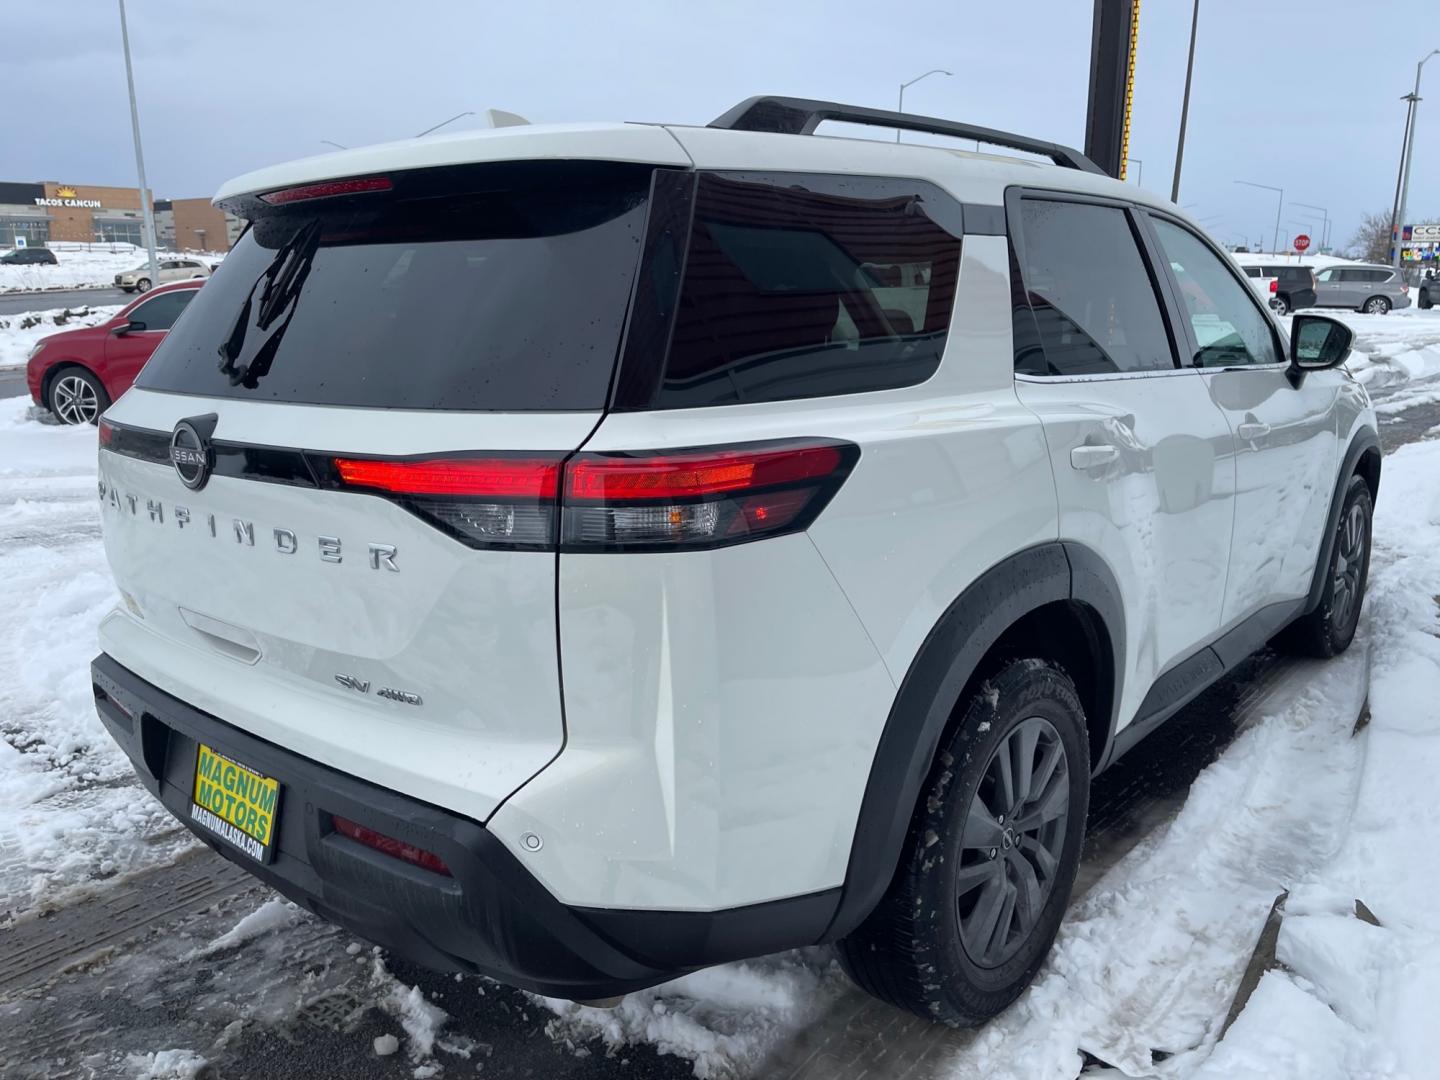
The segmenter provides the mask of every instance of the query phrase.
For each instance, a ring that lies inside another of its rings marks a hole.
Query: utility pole
[[[1403,230],[1415,130],[1418,120],[1419,89],[1424,65],[1432,57],[1440,53],[1439,49],[1430,51],[1417,65],[1416,78],[1413,92],[1402,99],[1409,101],[1409,113],[1404,150],[1402,154],[1398,200],[1395,213],[1394,232],[1393,266],[1399,270],[1401,262]]]
[[[118,0],[133,135],[143,219],[144,238],[147,250],[151,286],[160,284],[154,216],[145,174],[141,137],[127,29],[124,0]]]
[[[1198,14],[1199,0],[1194,0],[1192,10],[1192,23],[1180,122],[1174,173],[1172,184],[1172,202],[1178,202],[1185,140],[1191,91],[1198,24]]]

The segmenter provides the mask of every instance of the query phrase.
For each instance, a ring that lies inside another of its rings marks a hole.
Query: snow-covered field
[[[37,341],[52,334],[82,327],[95,326],[107,321],[119,311],[123,305],[108,305],[93,307],[54,308],[10,315],[0,314],[0,371],[24,367],[31,348]]]
[[[57,242],[51,246],[57,257],[57,264],[11,265],[0,266],[0,293],[35,290],[112,286],[116,274],[135,268],[147,261],[144,249],[122,244],[97,246],[90,250]],[[201,259],[209,266],[225,258],[222,252],[200,253],[180,253],[180,257]],[[158,251],[157,258],[176,257],[177,253]]]
[[[1440,760],[1440,440],[1403,447],[1385,459],[1364,637],[1343,659],[1302,668],[1293,690],[1272,700],[1197,779],[1179,813],[1139,843],[1073,904],[1054,953],[1032,988],[999,1020],[975,1033],[910,1034],[925,1051],[924,1077],[1073,1078],[1094,1058],[1085,1076],[1424,1079],[1438,1074],[1440,1034],[1433,1015],[1440,994],[1440,835],[1434,783]],[[88,674],[98,620],[115,600],[99,540],[93,428],[57,428],[24,420],[25,399],[0,400],[0,741],[0,930],[105,889],[116,879],[172,862],[195,845],[132,781],[129,764],[94,716]],[[618,1057],[642,1043],[688,1060],[696,1076],[720,1078],[800,1072],[786,1053],[806,1037],[848,1025],[861,1000],[822,948],[710,969],[630,997],[612,1012],[535,998],[550,1039],[581,1052],[598,1039]],[[394,1020],[396,1035],[356,1049],[362,1055],[397,1052],[416,1076],[475,1071],[467,1053],[488,1035],[389,974],[382,962],[334,931],[322,945],[355,961],[371,1005]],[[227,973],[263,968],[260,1001],[294,1010],[320,991],[310,963],[290,963],[300,934],[315,934],[313,919],[279,901],[268,901],[204,949],[223,953]],[[1440,317],[1356,317],[1370,371],[1422,378],[1440,349]],[[1221,1034],[1226,1013],[1273,900],[1287,890],[1276,968],[1266,974],[1236,1022]],[[224,1047],[178,1031],[175,1039],[126,1060],[124,1075],[191,1075]],[[803,1076],[859,1076],[846,1061],[822,1061]],[[1366,694],[1368,663],[1369,723],[1353,737],[1350,730]],[[484,980],[467,979],[452,994],[484,995]],[[1378,927],[1354,916],[1357,898],[1378,917]],[[899,1044],[889,1047],[895,1065],[920,1051]],[[1403,391],[1420,399],[1438,384],[1420,381]],[[200,954],[167,959],[173,968]]]

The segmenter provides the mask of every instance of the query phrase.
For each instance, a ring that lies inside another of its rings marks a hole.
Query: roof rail
[[[804,135],[812,134],[821,122],[829,120],[872,126],[911,130],[975,140],[995,146],[1037,154],[1049,158],[1060,166],[1103,175],[1103,170],[1081,152],[1066,146],[995,129],[954,121],[818,100],[761,95],[745,100],[710,123],[711,128]]]

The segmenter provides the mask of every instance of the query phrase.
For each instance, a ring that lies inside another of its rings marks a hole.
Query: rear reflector
[[[332,815],[331,820],[335,832],[382,853],[410,864],[444,876],[452,876],[450,869],[440,857],[431,852],[386,835],[338,815]]]
[[[330,486],[382,494],[472,547],[542,550],[562,549],[579,551],[652,550],[717,547],[805,529],[813,521],[845,479],[860,453],[852,443],[801,440],[688,450],[635,453],[580,453],[566,460],[560,455],[503,455],[382,461],[356,458],[329,458]]]
[[[391,190],[393,182],[387,177],[369,177],[332,181],[272,191],[261,195],[261,200],[272,205],[279,205],[320,198],[385,191]]]

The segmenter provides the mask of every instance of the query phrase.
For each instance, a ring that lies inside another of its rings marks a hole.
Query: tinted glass
[[[1155,290],[1125,212],[1113,207],[1026,199],[1021,206],[1022,243],[1019,258],[1025,294],[1036,324],[1041,348],[1021,347],[1017,338],[1016,369],[1027,374],[1046,375],[1104,374],[1173,369],[1176,363]]]
[[[144,323],[146,331],[163,330],[168,331],[197,294],[198,290],[188,289],[161,294],[139,305],[130,312],[129,319]]]
[[[1272,328],[1253,298],[1253,290],[1241,283],[1218,256],[1195,235],[1169,221],[1153,219],[1159,241],[1171,264],[1198,346],[1195,361],[1198,366],[1217,367],[1278,363],[1281,359]]]
[[[1263,276],[1274,276],[1272,275],[1262,275],[1261,269],[1256,267],[1246,267],[1242,268],[1247,276],[1251,278],[1259,278]]]
[[[710,176],[699,177],[677,312],[666,364],[651,407],[672,408],[847,394],[913,385],[931,376],[939,365],[954,299],[960,249],[959,227],[940,224],[959,208],[930,184],[861,178]]]
[[[144,369],[138,384],[152,389],[250,399],[334,405],[457,410],[596,410],[605,404],[637,257],[651,170],[648,166],[512,163],[397,174],[393,192],[305,202],[260,214]]]

